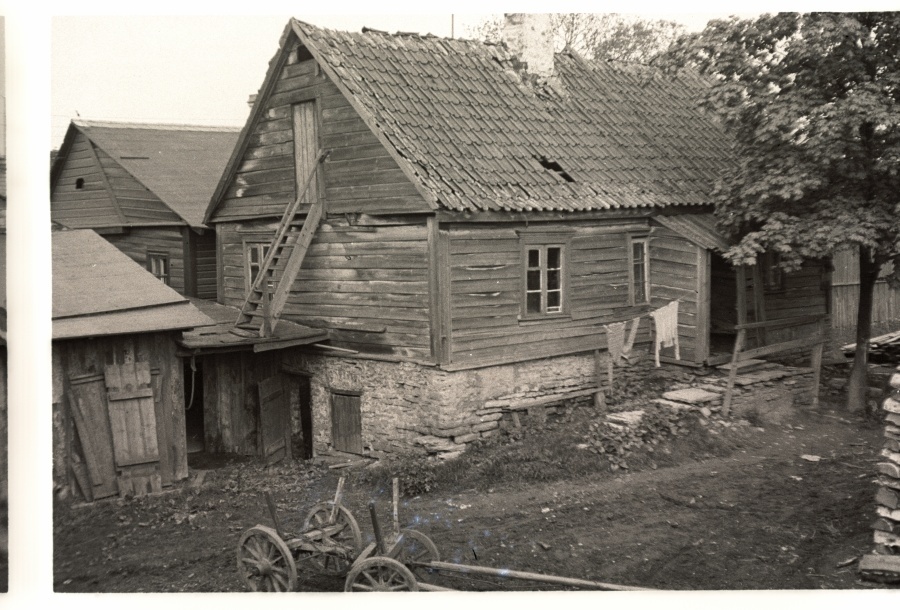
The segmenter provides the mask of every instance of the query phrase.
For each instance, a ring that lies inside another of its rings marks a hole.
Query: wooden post
[[[269,491],[265,491],[265,496],[268,508],[273,521],[276,532],[280,538],[284,539],[285,537],[283,532],[281,526],[272,497]]]
[[[727,417],[730,413],[732,398],[738,367],[738,360],[740,352],[743,348],[747,331],[744,329],[739,329],[735,342],[726,392],[723,403],[722,412],[723,417]]]
[[[379,522],[377,518],[374,501],[370,501],[368,506],[373,527],[374,536],[375,536],[377,550],[379,555],[386,555],[386,549]]]
[[[738,366],[738,360],[740,352],[743,349],[746,338],[746,330],[741,327],[736,337],[733,353],[728,383],[722,409],[723,416],[727,417],[730,413],[733,390],[736,378]],[[737,320],[739,326],[747,323],[747,315],[746,266],[741,265],[736,268],[737,307]]]
[[[328,524],[333,525],[336,521],[339,506],[340,506],[342,498],[342,494],[345,481],[345,477],[340,477],[337,486],[331,514],[329,517]]]
[[[754,265],[752,269],[753,296],[754,302],[755,322],[766,322],[765,302],[763,277],[759,265]],[[761,327],[757,329],[757,338],[758,346],[766,345],[767,341],[767,336],[765,327]]]
[[[399,537],[400,532],[399,519],[399,478],[393,478],[393,532],[395,538]]]
[[[597,386],[597,391],[594,395],[594,401],[595,407],[599,410],[604,409],[606,405],[605,394],[602,388],[602,360],[600,350],[598,349],[594,351],[595,375],[595,382]],[[611,391],[612,387],[610,378],[609,390]]]
[[[270,283],[266,280],[262,294],[262,311],[263,317],[261,333],[261,337],[270,337],[273,335],[272,320]]]
[[[812,397],[811,405],[813,409],[819,408],[819,389],[821,374],[822,359],[824,347],[824,342],[823,321],[817,322],[815,331],[821,340],[813,347],[811,357],[811,367],[813,368]]]

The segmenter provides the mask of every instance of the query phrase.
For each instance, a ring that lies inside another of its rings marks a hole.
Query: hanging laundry
[[[626,322],[609,324],[605,326],[607,337],[607,347],[611,361],[617,363],[623,351],[625,343],[625,332]]]
[[[678,338],[678,300],[671,302],[667,305],[650,313],[655,322],[655,361],[656,367],[660,367],[660,362],[659,357],[661,348],[675,346],[675,358],[680,360],[680,354]]]

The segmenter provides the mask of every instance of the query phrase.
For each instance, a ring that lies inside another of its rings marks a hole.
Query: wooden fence
[[[834,271],[832,277],[832,304],[831,313],[833,338],[840,343],[855,341],[855,332],[859,291],[858,260],[858,251],[848,249],[838,252],[833,259]],[[900,290],[890,288],[884,279],[878,281],[875,288],[873,306],[873,336],[900,329]]]

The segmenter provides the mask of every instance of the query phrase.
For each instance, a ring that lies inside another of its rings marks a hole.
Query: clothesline
[[[645,312],[654,320],[654,350],[656,367],[660,366],[659,355],[662,348],[675,346],[675,358],[680,360],[680,349],[678,339],[678,311],[680,299],[676,299],[661,307]],[[627,332],[628,320],[603,325],[607,335],[607,349],[609,353],[611,364],[619,364],[622,358],[628,359],[630,355],[641,319],[646,314],[641,314],[631,319],[631,328]]]

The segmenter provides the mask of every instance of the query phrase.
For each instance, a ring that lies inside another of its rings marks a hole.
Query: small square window
[[[169,285],[170,281],[170,268],[168,255],[164,253],[153,252],[149,252],[147,256],[147,268],[154,276],[161,280],[164,284]]]

